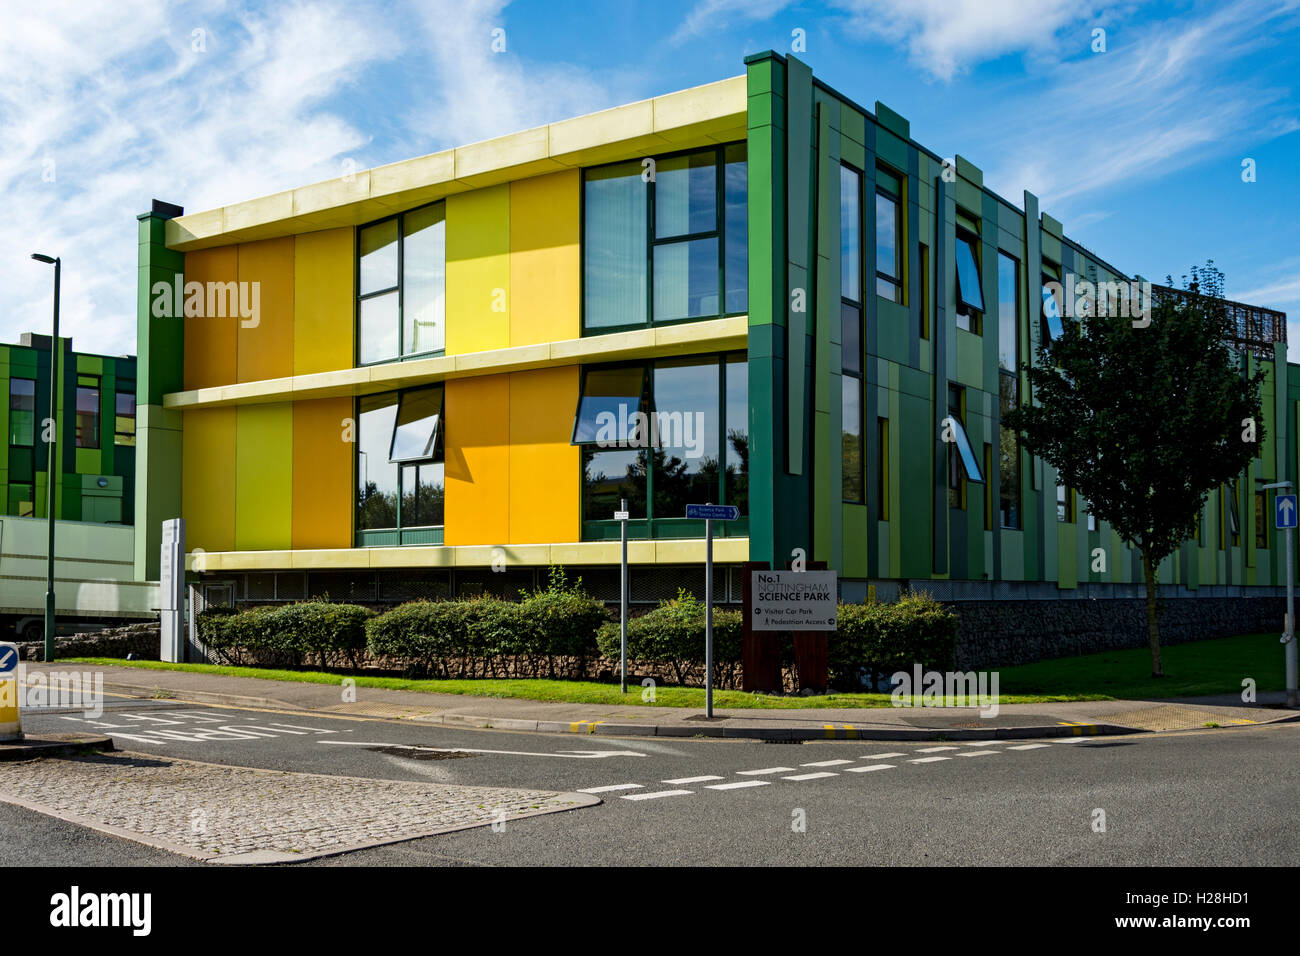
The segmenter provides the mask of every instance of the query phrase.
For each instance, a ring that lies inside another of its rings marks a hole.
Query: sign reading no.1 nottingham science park
[[[754,570],[752,583],[750,611],[753,631],[835,631],[837,624],[837,576],[835,571],[780,571]]]

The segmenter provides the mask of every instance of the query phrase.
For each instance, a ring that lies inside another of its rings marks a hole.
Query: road
[[[407,721],[157,701],[110,703],[99,720],[68,713],[26,713],[23,726],[29,734],[80,729],[107,732],[122,751],[257,768],[448,784],[596,792],[600,805],[348,853],[298,864],[307,866],[631,864],[635,865],[1291,865],[1300,853],[1300,827],[1294,826],[1294,794],[1300,790],[1300,724],[1061,742],[1002,741],[985,744],[820,742],[799,745],[701,739],[676,740],[533,734],[449,728]],[[0,826],[20,837],[0,843],[0,865],[193,864],[194,860],[91,831],[23,809],[0,803]]]

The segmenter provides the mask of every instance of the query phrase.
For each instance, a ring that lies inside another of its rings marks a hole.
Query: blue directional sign
[[[19,656],[16,648],[10,646],[0,645],[0,677],[9,677],[17,668]]]
[[[1279,529],[1296,528],[1298,523],[1297,494],[1277,494],[1275,500],[1275,527]]]
[[[685,518],[703,520],[721,520],[726,521],[739,519],[740,513],[738,506],[700,504],[687,504]]]

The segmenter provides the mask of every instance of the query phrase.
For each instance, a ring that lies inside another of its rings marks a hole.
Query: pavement
[[[106,697],[160,699],[411,720],[426,724],[524,732],[651,737],[739,738],[757,740],[973,740],[1097,736],[1300,721],[1300,712],[1284,708],[1283,693],[1261,693],[1257,703],[1246,704],[1233,695],[1172,700],[1127,700],[1001,705],[987,716],[977,707],[904,707],[773,710],[715,708],[712,719],[696,708],[585,704],[443,694],[349,686],[341,676],[339,686],[123,667],[85,667],[101,677]],[[82,664],[27,664],[27,674],[83,669]]]

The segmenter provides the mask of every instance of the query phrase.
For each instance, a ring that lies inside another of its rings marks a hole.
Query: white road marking
[[[597,759],[618,756],[645,757],[642,753],[631,751],[568,751],[546,752],[529,752],[467,748],[444,748],[422,747],[404,744],[387,742],[330,741],[318,741],[323,744],[328,744],[373,747],[390,747],[403,749],[449,753],[471,753],[555,757],[575,759]]]
[[[917,752],[922,753],[932,753],[946,751],[957,750],[958,748],[954,746],[935,746],[937,747],[921,748]]]
[[[976,757],[984,755],[995,755],[1001,753],[1001,751],[991,750],[981,750],[977,751],[968,751],[957,754],[958,757]]]
[[[825,767],[843,765],[852,763],[852,760],[842,759],[829,760],[800,764],[804,767]]]
[[[803,781],[835,776],[839,774],[832,772],[816,772],[790,776],[785,776],[783,779],[795,781]]]
[[[1036,744],[1028,744],[1009,747],[1006,749],[1019,751],[1043,748],[1048,747],[1048,744],[1034,743]]]
[[[643,789],[643,785],[633,783],[602,786],[589,788],[581,788],[576,792],[591,794],[633,789]]]
[[[1069,738],[1063,738],[1054,740],[1053,743],[1064,744],[1072,744],[1086,742],[1090,738],[1080,737],[1071,737]]]
[[[952,759],[944,756],[933,756],[931,757],[919,758],[910,760],[909,762],[916,763],[926,763],[942,761]]]
[[[770,781],[749,780],[724,784],[707,785],[706,789],[727,790],[746,788],[770,785]]]
[[[895,765],[889,764],[871,764],[873,765],[858,766],[850,768],[846,768],[845,772],[861,773],[889,769],[893,769]]]
[[[668,779],[660,782],[672,785],[679,785],[700,783],[710,781],[721,780],[725,778],[717,775],[704,775],[684,778]]]
[[[960,742],[963,746],[978,747],[984,747],[1004,744],[1008,741],[1000,740],[985,740],[983,741],[964,741]]]
[[[630,800],[644,800],[683,795],[692,795],[694,791],[677,789],[675,790],[657,791],[642,793],[621,795],[621,799]]]
[[[883,753],[867,755],[861,755],[858,759],[882,759],[895,758],[907,756],[907,753],[895,752],[888,753]]]
[[[781,773],[793,772],[797,768],[785,767],[775,767],[755,770],[737,771],[739,775],[747,776],[766,775]]]

